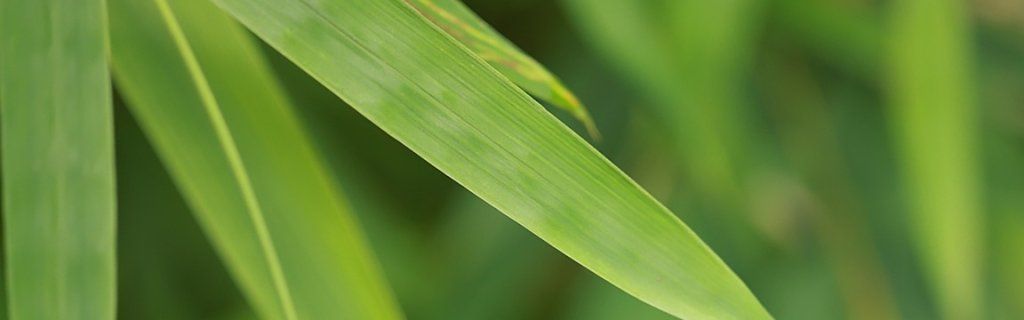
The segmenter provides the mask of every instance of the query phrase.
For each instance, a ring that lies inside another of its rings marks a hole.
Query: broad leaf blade
[[[451,40],[399,0],[308,1],[244,0],[215,0],[216,3],[394,137],[474,193],[586,267],[635,296],[674,315],[689,318],[729,318],[762,319],[770,317],[744,285],[692,231],[607,160],[524,93],[467,50]]]
[[[334,319],[389,319],[401,317],[378,269],[347,206],[316,154],[252,40],[241,28],[204,0],[175,1],[166,7],[149,1],[111,0],[113,61],[116,79],[133,112],[234,277],[258,313],[265,318]],[[219,121],[214,109],[224,117]]]
[[[115,311],[115,196],[112,113],[108,71],[104,4],[103,0],[0,0],[0,70],[0,119],[2,128],[4,221],[6,248],[7,283],[10,317],[14,319],[113,319]]]
[[[529,93],[567,111],[584,124],[590,135],[596,138],[599,134],[593,121],[585,107],[553,74],[496,31],[458,0],[404,0],[434,24],[464,45],[513,82]]]

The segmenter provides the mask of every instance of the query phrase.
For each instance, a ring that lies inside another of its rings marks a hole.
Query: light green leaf
[[[889,57],[892,125],[907,184],[910,212],[909,221],[926,272],[926,276],[936,294],[941,313],[949,319],[983,319],[982,257],[984,236],[978,162],[975,158],[979,147],[976,109],[971,81],[972,77],[969,21],[967,3],[957,0],[907,0],[896,3],[889,38]]]
[[[567,111],[584,124],[590,135],[595,138],[599,137],[599,133],[585,106],[548,70],[496,31],[458,0],[404,0],[435,25],[464,45],[514,83],[533,95]]]
[[[107,59],[106,16],[103,0],[2,0],[0,6],[0,75],[0,125],[2,129],[4,218],[9,317],[13,319],[113,319],[115,310],[115,197],[113,127],[110,87]]]
[[[479,58],[440,31],[400,0],[313,1],[309,0],[215,0],[216,3],[362,113],[366,117],[462,185],[575,260],[627,292],[673,315],[686,318],[763,319],[770,317],[742,282],[690,229],[584,141]]]
[[[242,29],[205,0],[154,1],[111,0],[113,63],[117,84],[135,115],[233,276],[259,314],[269,319],[400,319],[399,312],[354,219],[316,154],[251,38]]]

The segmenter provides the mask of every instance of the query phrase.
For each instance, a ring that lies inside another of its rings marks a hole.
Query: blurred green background
[[[834,0],[610,1],[472,0],[465,3],[508,38],[555,73],[589,107],[603,137],[593,145],[684,220],[739,274],[771,313],[779,319],[1024,318],[1024,0],[927,1]],[[665,319],[672,318],[605,283],[451,181],[366,120],[269,47],[263,47],[357,213],[408,319]],[[119,218],[119,314],[124,319],[245,319],[254,317],[129,113],[118,100],[116,114]],[[583,127],[559,110],[551,110],[583,135]]]

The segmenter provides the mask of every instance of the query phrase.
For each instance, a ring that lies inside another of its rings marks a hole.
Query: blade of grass
[[[529,93],[565,110],[582,122],[593,139],[599,137],[599,133],[587,110],[573,94],[549,71],[487,24],[459,0],[404,0],[430,21],[468,48],[517,85]]]
[[[983,228],[976,158],[977,144],[976,119],[973,90],[967,3],[955,0],[908,0],[897,2],[893,8],[889,44],[890,48],[888,64],[890,70],[891,120],[908,188],[910,208],[909,224],[916,239],[918,251],[942,314],[949,319],[982,319],[981,257]]]
[[[347,204],[329,177],[257,49],[245,31],[204,0],[162,1],[112,0],[111,5],[113,57],[116,80],[135,115],[239,285],[259,314],[267,318],[301,319],[314,318],[392,319],[401,317],[357,225],[348,211]]]
[[[691,318],[771,318],[738,277],[686,226],[590,146],[519,89],[400,0],[309,1],[243,0],[216,0],[217,4],[391,135],[471,191],[572,258],[625,291],[676,316]]]
[[[214,130],[219,145],[227,159],[235,185],[240,192],[243,199],[245,210],[251,222],[266,264],[269,270],[274,291],[283,310],[285,319],[296,320],[297,316],[291,294],[283,274],[276,249],[268,229],[266,221],[253,187],[251,179],[239,152],[235,140],[226,123],[220,107],[192,50],[190,45],[169,6],[165,0],[155,0],[159,13],[172,37],[198,93],[208,119]]]
[[[2,123],[4,223],[6,242],[6,267],[10,317],[14,319],[113,319],[115,312],[115,192],[112,111],[107,61],[106,13],[103,0],[0,0],[0,65],[0,110]]]

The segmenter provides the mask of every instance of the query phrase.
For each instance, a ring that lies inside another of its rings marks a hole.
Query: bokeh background
[[[780,319],[843,319],[1024,318],[1024,0],[911,1],[837,0],[606,1],[602,0],[466,0],[467,4],[500,32],[555,73],[589,107],[603,136],[594,145],[694,229],[743,279],[771,313]],[[407,316],[411,319],[668,319],[672,318],[615,289],[482,202],[382,132],[266,45],[265,50],[355,210]],[[119,314],[124,319],[246,319],[254,317],[126,108],[119,101],[116,112],[119,216]],[[582,127],[562,111],[551,111],[583,135]],[[907,12],[938,10],[924,19]]]

